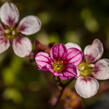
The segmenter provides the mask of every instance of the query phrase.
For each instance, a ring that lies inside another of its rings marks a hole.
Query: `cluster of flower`
[[[53,75],[58,77],[62,80],[66,80],[75,77],[76,80],[75,87],[76,90],[79,95],[84,98],[88,98],[95,95],[97,92],[99,88],[99,84],[97,80],[96,79],[100,80],[104,80],[109,79],[109,59],[100,59],[103,53],[103,46],[99,39],[95,39],[91,45],[86,46],[84,50],[84,54],[83,54],[81,49],[80,46],[74,43],[70,43],[70,42],[64,45],[65,44],[58,44],[52,47],[49,54],[45,52],[40,52],[36,55],[35,60],[37,64],[40,69],[46,71],[50,71]]]
[[[99,88],[99,84],[97,80],[96,79],[100,80],[104,80],[109,79],[109,59],[100,59],[103,53],[103,46],[100,40],[96,39],[95,39],[91,45],[86,46],[84,50],[84,55],[79,45],[70,42],[64,45],[65,44],[59,44],[55,45],[51,48],[49,53],[45,52],[40,52],[36,54],[35,59],[37,65],[40,70],[46,71],[50,71],[52,75],[61,79],[62,80],[66,80],[75,77],[76,80],[75,87],[76,90],[79,95],[84,98],[88,98],[95,95],[97,92]],[[0,16],[2,23],[1,25],[0,23],[0,53],[4,52],[5,51],[9,48],[10,44],[10,42],[12,42],[12,46],[14,51],[17,56],[24,57],[29,55],[32,50],[32,46],[31,41],[27,38],[23,36],[25,35],[30,35],[35,33],[39,31],[41,27],[41,23],[39,19],[35,16],[28,16],[24,18],[21,21],[19,25],[17,25],[17,24],[19,17],[19,13],[17,7],[12,3],[6,3],[1,6],[0,12]]]

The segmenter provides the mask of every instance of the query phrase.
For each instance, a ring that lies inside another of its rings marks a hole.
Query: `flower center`
[[[4,35],[5,35],[7,39],[15,39],[13,38],[17,37],[18,33],[18,31],[12,27],[9,27],[4,30]]]
[[[62,72],[64,67],[64,65],[63,61],[55,61],[52,65],[55,72]]]
[[[82,62],[78,67],[79,71],[80,71],[80,75],[84,77],[86,77],[90,75],[92,75],[90,74],[94,71],[93,70],[94,65],[92,64],[90,64],[86,62]]]

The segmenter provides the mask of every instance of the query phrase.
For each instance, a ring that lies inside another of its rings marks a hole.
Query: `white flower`
[[[30,35],[35,33],[39,31],[41,27],[41,23],[38,17],[32,15],[30,16],[24,17],[20,22],[18,26],[19,14],[19,12],[16,6],[12,3],[7,2],[5,3],[1,6],[0,13],[0,17],[2,24],[0,24],[0,53],[2,53],[8,49],[10,45],[11,41],[12,42],[12,46],[14,51],[17,56],[22,57],[28,56],[32,50],[32,44],[30,40],[26,37],[24,36],[26,35]]]
[[[75,88],[77,92],[80,96],[84,98],[88,98],[94,96],[97,92],[99,88],[99,84],[97,80],[97,79],[100,80],[104,80],[109,79],[109,59],[103,58],[105,59],[100,59],[102,55],[104,50],[103,49],[103,45],[99,39],[95,39],[91,45],[86,46],[84,50],[84,54],[83,61],[79,64],[77,68],[78,74],[78,76],[75,84]],[[77,48],[81,50],[81,49],[78,44],[72,43],[68,43],[67,42],[66,47],[71,48]]]

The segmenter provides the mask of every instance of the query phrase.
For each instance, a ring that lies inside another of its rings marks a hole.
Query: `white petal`
[[[18,29],[22,34],[29,35],[33,34],[39,31],[41,27],[41,23],[38,17],[34,16],[26,16],[28,17],[24,17],[21,21],[18,27]]]
[[[65,45],[67,49],[72,48],[76,48],[82,51],[80,46],[78,44],[70,42],[66,43]]]
[[[94,62],[100,58],[101,58],[101,57],[103,53],[103,45],[99,39],[95,39],[92,44],[93,45],[89,45],[85,47],[84,52],[86,61],[88,61],[88,60],[92,62]]]
[[[93,96],[97,93],[99,86],[99,84],[97,80],[91,77],[83,78],[84,77],[81,77],[77,78],[75,86],[75,88],[77,92],[80,96],[84,98],[88,98]]]
[[[17,56],[22,57],[28,56],[32,50],[32,46],[31,42],[28,38],[24,37],[22,38],[14,39],[12,45],[14,51]]]
[[[6,38],[2,36],[0,36],[0,54],[7,50],[9,48],[10,44],[9,40],[6,40]]]
[[[93,74],[93,75],[96,79],[103,80],[109,79],[109,59],[102,59],[100,60],[95,64],[96,68],[94,73]]]
[[[1,19],[4,24],[9,26],[10,25],[14,26],[18,21],[19,19],[19,12],[16,6],[12,3],[9,3],[8,2],[4,3],[1,7],[0,11],[0,15]]]

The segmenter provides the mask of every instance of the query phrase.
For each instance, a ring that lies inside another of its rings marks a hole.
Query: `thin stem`
[[[54,106],[54,109],[55,109],[60,101],[62,95],[65,89],[65,87],[62,87],[61,91],[60,92],[56,102]]]
[[[65,89],[73,80],[74,79],[71,79],[65,84],[62,83],[58,77],[58,80],[55,81],[59,82],[57,83],[61,85],[59,86],[63,89],[61,89],[58,97],[57,96],[57,100],[54,106],[54,109],[55,109],[60,101],[62,95]]]
[[[61,81],[60,78],[56,77],[58,78],[54,77],[53,76],[54,81],[61,87],[65,86],[64,85]]]

